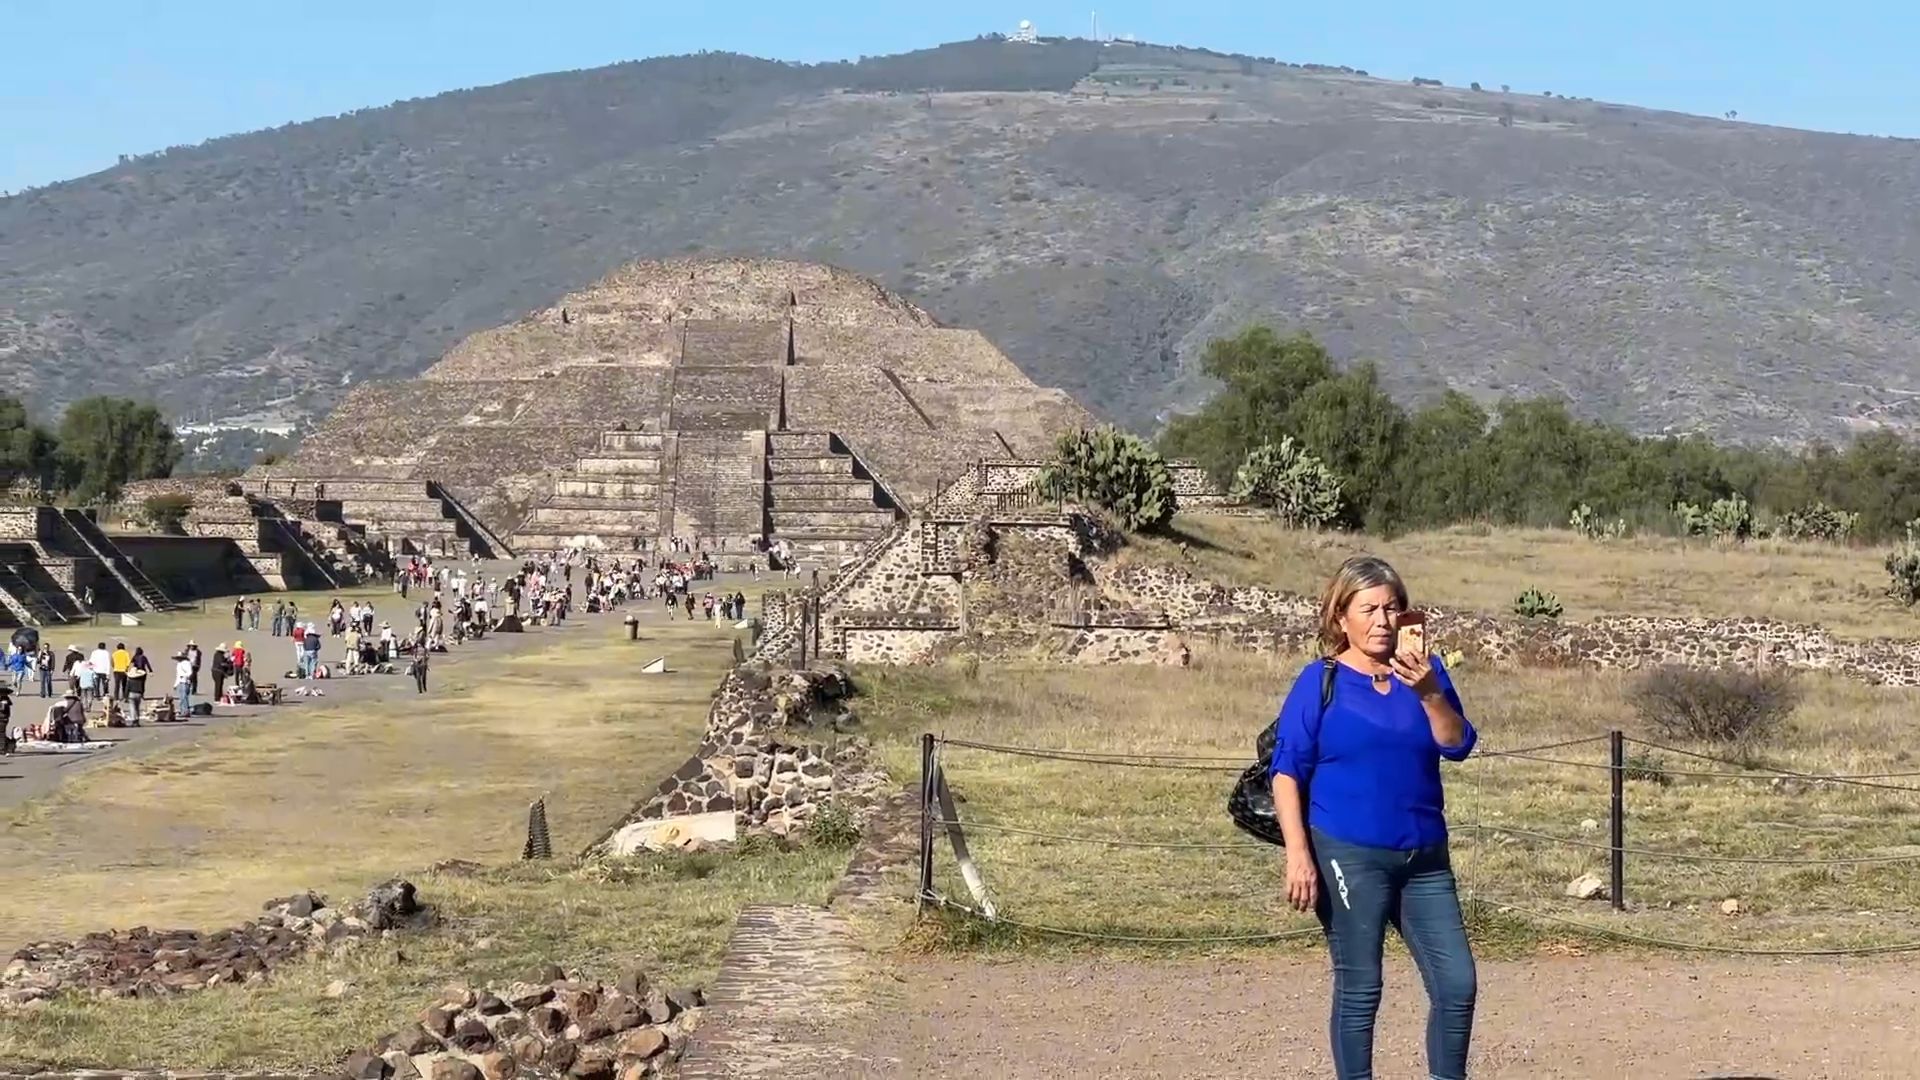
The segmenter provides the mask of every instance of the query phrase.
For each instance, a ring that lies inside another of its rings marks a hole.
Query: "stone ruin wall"
[[[1311,650],[1318,636],[1315,599],[1255,586],[1225,586],[1171,566],[1131,562],[1111,549],[1111,536],[1085,515],[1075,514],[1050,522],[991,511],[994,491],[1017,483],[1018,471],[995,462],[957,478],[932,504],[933,516],[919,515],[869,549],[822,597],[822,652],[864,662],[919,663],[958,649],[1093,662],[1185,663],[1189,641],[1259,651]],[[1699,668],[1775,666],[1831,672],[1873,684],[1920,686],[1920,641],[1897,639],[1854,641],[1837,638],[1820,626],[1744,618],[1720,619],[1620,615],[1561,621],[1429,609],[1434,646],[1490,664],[1631,669],[1671,665]],[[772,593],[763,603],[772,611],[787,601]],[[971,508],[982,515],[971,521],[953,516]]]
[[[654,824],[681,817],[731,812],[738,836],[760,831],[782,837],[805,826],[824,804],[840,801],[859,817],[883,799],[888,780],[864,741],[848,733],[858,722],[846,700],[854,691],[844,672],[834,667],[786,668],[760,655],[730,670],[717,689],[699,750],[630,811],[588,850],[619,855],[633,854]]]
[[[657,987],[644,972],[628,971],[609,984],[548,964],[528,979],[495,986],[451,986],[399,1028],[348,1054],[332,1075],[357,1080],[499,1080],[512,1077],[568,1077],[577,1080],[635,1080],[671,1072],[703,1017],[707,1000],[697,988]],[[72,942],[41,942],[22,947],[0,977],[0,1010],[36,1007],[61,992],[104,998],[163,999],[223,986],[251,986],[269,979],[279,967],[321,956],[336,957],[375,941],[431,927],[434,913],[419,904],[412,884],[396,878],[377,887],[360,903],[342,909],[309,892],[266,902],[264,915],[232,928],[212,932],[138,929],[91,934]],[[81,1069],[72,1073],[34,1072],[36,1079],[125,1077],[263,1080],[270,1074]]]

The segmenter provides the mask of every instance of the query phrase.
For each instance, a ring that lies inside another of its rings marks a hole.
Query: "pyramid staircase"
[[[172,600],[125,556],[99,528],[95,521],[80,509],[68,508],[63,511],[64,523],[79,540],[80,544],[97,559],[125,594],[130,606],[139,610],[158,612],[170,610],[175,606]]]
[[[663,497],[667,462],[673,450],[674,437],[669,434],[617,430],[601,432],[595,452],[578,459],[555,479],[551,495],[533,508],[508,541],[515,550],[559,550],[584,537],[596,537],[609,548],[628,551],[637,541],[663,535],[663,507],[671,506]]]
[[[44,626],[68,621],[48,601],[21,576],[9,566],[0,563],[0,607],[4,607],[20,625]]]
[[[837,565],[889,530],[902,515],[897,503],[840,438],[829,432],[770,432],[767,467],[770,537],[775,543],[788,542],[798,562]]]

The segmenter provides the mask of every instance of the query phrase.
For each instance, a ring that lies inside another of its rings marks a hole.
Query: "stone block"
[[[671,817],[660,820],[635,822],[625,826],[616,832],[610,842],[611,851],[618,856],[629,856],[645,851],[681,850],[702,843],[730,843],[736,839],[735,815],[730,808],[726,810]]]

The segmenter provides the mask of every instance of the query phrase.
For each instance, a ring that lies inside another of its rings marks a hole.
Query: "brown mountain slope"
[[[1206,339],[1256,319],[1314,330],[1343,355],[1375,357],[1401,392],[1564,393],[1583,412],[1649,430],[1704,430],[1748,440],[1920,424],[1920,144],[1758,127],[1557,98],[1420,87],[1185,50],[979,41],[853,65],[793,66],[722,55],[674,58],[518,81],[184,149],[0,202],[0,375],[44,407],[108,386],[140,388],[189,417],[324,411],[355,380],[418,374],[465,334],[507,321],[634,258],[698,250],[816,259],[875,276],[955,324],[980,328],[1035,378],[1139,428],[1206,393],[1191,367]]]

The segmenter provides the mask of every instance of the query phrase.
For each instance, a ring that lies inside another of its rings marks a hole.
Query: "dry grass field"
[[[350,707],[294,705],[152,757],[104,765],[10,815],[0,866],[7,901],[0,909],[0,940],[14,942],[133,925],[218,927],[250,918],[267,898],[311,887],[337,900],[352,898],[388,875],[406,873],[444,920],[435,932],[285,969],[259,988],[210,990],[177,999],[94,1003],[68,997],[0,1023],[0,1062],[318,1069],[390,1029],[449,981],[521,978],[541,963],[577,966],[605,978],[637,965],[664,979],[699,982],[713,975],[738,907],[755,900],[821,899],[845,862],[845,851],[813,850],[728,857],[700,855],[581,865],[570,858],[679,763],[697,742],[712,689],[731,658],[730,632],[702,623],[649,620],[642,646],[627,644],[616,620],[598,620],[480,669],[449,666],[425,699],[406,692]],[[550,864],[519,863],[528,802],[546,795],[557,858]],[[676,671],[643,680],[628,667],[664,651]],[[421,871],[450,858],[491,867],[472,874]],[[336,978],[350,989],[337,1000],[320,992]]]
[[[1209,579],[1315,594],[1341,560],[1360,549],[1387,557],[1407,578],[1416,603],[1502,614],[1528,586],[1557,594],[1570,620],[1613,614],[1767,618],[1820,624],[1844,638],[1920,636],[1920,616],[1887,598],[1883,550],[1829,544],[1757,541],[1733,547],[1653,535],[1597,544],[1566,530],[1528,530],[1465,526],[1391,539],[1291,530],[1258,519],[1186,514],[1176,518],[1174,539],[1143,537],[1121,557],[1176,562]]]
[[[1627,858],[1628,913],[1613,915],[1603,900],[1573,901],[1561,893],[1582,872],[1607,877],[1607,852],[1473,828],[1480,823],[1605,846],[1609,778],[1604,741],[1548,753],[1567,765],[1503,758],[1485,752],[1601,735],[1613,728],[1649,735],[1623,702],[1628,676],[1613,672],[1464,670],[1456,673],[1468,710],[1482,731],[1481,754],[1446,771],[1457,870],[1466,893],[1479,901],[1474,928],[1485,948],[1517,950],[1598,940],[1562,919],[1605,930],[1724,946],[1800,949],[1883,944],[1920,939],[1920,777],[1892,781],[1908,791],[1671,774],[1718,767],[1668,754],[1638,755],[1627,793],[1627,839],[1631,847],[1732,857],[1815,861],[1774,865],[1682,861],[1635,854]],[[990,892],[1010,919],[1079,931],[1174,938],[1256,935],[1313,925],[1284,908],[1277,853],[1238,834],[1223,812],[1231,782],[1304,658],[1202,652],[1193,669],[1013,667],[863,670],[865,713],[886,742],[888,762],[900,776],[918,772],[915,738],[923,730],[959,739],[1084,751],[1226,759],[1205,772],[1105,766],[949,748],[945,768]],[[1920,771],[1904,737],[1920,695],[1811,676],[1791,733],[1760,751],[1774,766],[1822,774]],[[1169,851],[994,832],[992,824],[1066,836],[1201,846]],[[978,924],[953,927],[956,935],[980,945],[1045,946],[1042,937],[983,933]],[[940,888],[954,898],[968,895],[942,842]],[[1823,860],[1905,856],[1909,861],[1844,867]],[[1739,915],[1721,913],[1728,898],[1739,900]]]

